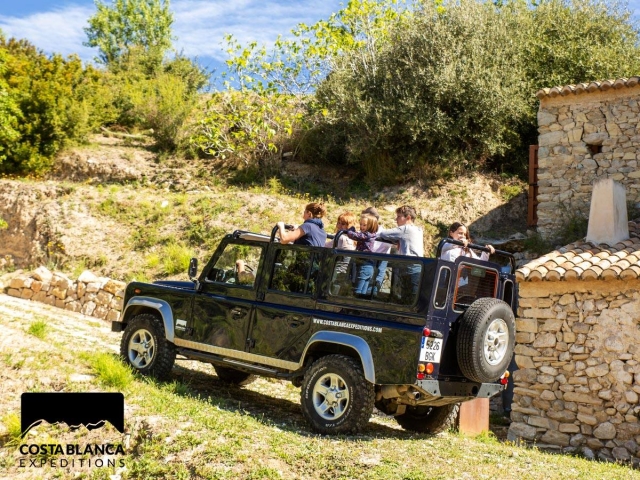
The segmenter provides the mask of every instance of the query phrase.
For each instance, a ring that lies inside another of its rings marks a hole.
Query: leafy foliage
[[[537,99],[533,93],[541,87],[636,74],[639,66],[638,32],[622,2],[595,0],[507,0],[484,2],[478,0],[402,2],[391,0],[350,0],[341,11],[313,25],[300,25],[289,39],[278,38],[271,50],[253,43],[243,47],[229,37],[229,81],[240,86],[240,92],[251,91],[276,110],[271,93],[294,93],[305,120],[297,137],[293,138],[299,158],[321,158],[340,164],[352,163],[360,166],[369,179],[382,183],[425,175],[448,176],[487,165],[500,172],[524,174],[527,144],[535,143]]]
[[[204,117],[201,121],[196,134],[191,139],[205,153],[225,159],[232,156],[248,165],[258,162],[265,163],[283,149],[286,139],[291,136],[295,129],[302,128],[303,114],[294,96],[275,92],[259,94],[247,90],[241,91],[230,90],[213,95],[207,104]]]
[[[144,66],[147,73],[153,73],[161,66],[163,58],[172,43],[171,26],[173,22],[173,15],[169,9],[169,0],[115,0],[109,5],[99,0],[94,0],[97,10],[96,14],[89,19],[89,27],[84,28],[89,40],[84,45],[98,48],[100,53],[98,60],[114,71],[121,69],[127,65],[129,56],[132,52],[141,50],[145,53],[139,60],[140,64]]]
[[[109,97],[102,87],[99,74],[90,67],[85,68],[75,55],[65,59],[58,55],[48,57],[24,40],[6,40],[0,37],[0,50],[2,57],[2,66],[0,70],[0,109],[3,113],[1,122],[8,127],[0,135],[5,141],[0,148],[0,172],[17,173],[33,172],[42,174],[51,164],[53,155],[70,140],[82,140],[92,128],[103,120],[99,117],[104,114],[104,99]]]

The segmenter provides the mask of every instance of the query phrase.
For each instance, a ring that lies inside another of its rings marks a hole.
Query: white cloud
[[[225,34],[231,33],[242,45],[254,39],[260,44],[273,42],[279,34],[287,36],[296,25],[302,22],[310,24],[327,17],[340,6],[337,0],[189,0],[173,0],[170,5],[174,15],[173,33],[178,38],[174,44],[175,48],[190,57],[210,58],[215,62],[225,61],[226,57],[222,44]],[[83,28],[88,25],[88,18],[96,12],[93,4],[85,0],[86,4],[73,4],[21,17],[0,15],[0,27],[7,37],[25,38],[46,53],[77,54],[86,62],[97,56],[97,50],[82,45],[87,39]]]
[[[230,33],[242,44],[255,40],[260,44],[273,42],[279,34],[287,36],[298,23],[313,23],[328,16],[339,7],[336,1],[322,1],[286,2],[271,0],[173,0],[172,7],[175,17],[174,32],[177,37],[176,48],[184,50],[184,55],[212,57],[222,62],[226,57],[221,45],[225,34]]]
[[[15,37],[21,39],[26,39],[39,48],[48,53],[59,53],[63,55],[78,54],[85,62],[94,58],[97,52],[93,49],[83,46],[83,42],[87,39],[83,29],[87,24],[87,20],[95,11],[94,7],[90,6],[71,5],[64,8],[56,9],[46,12],[35,13],[21,18],[6,16],[0,16],[0,27],[7,37]]]

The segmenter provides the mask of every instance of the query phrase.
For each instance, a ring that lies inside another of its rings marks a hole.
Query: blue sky
[[[263,43],[270,43],[280,34],[286,34],[299,23],[314,23],[319,20],[328,18],[331,13],[339,10],[343,1],[336,0],[171,0],[170,5],[174,15],[173,33],[179,38],[173,43],[175,48],[190,57],[197,57],[202,65],[208,68],[219,68],[226,57],[222,43],[225,34],[230,33],[243,43],[253,40]],[[86,38],[83,28],[87,26],[87,19],[96,12],[93,0],[70,0],[66,1],[36,0],[0,0],[0,28],[7,37],[25,38],[47,53],[59,53],[65,55],[76,53],[85,61],[91,61],[97,54],[96,50],[82,45]]]
[[[189,57],[198,57],[201,64],[209,69],[217,68],[219,72],[226,56],[222,47],[223,38],[226,33],[232,33],[242,44],[255,39],[260,43],[270,43],[280,34],[286,34],[300,22],[309,24],[328,17],[331,13],[337,11],[346,0],[171,0],[171,8],[174,14],[174,35],[178,37],[174,47]],[[95,11],[93,0],[0,0],[0,27],[8,37],[26,38],[37,47],[48,53],[56,52],[65,55],[76,53],[85,61],[90,61],[97,55],[97,51],[82,45],[86,38],[83,27],[87,26],[87,20]],[[635,18],[640,18],[640,0],[628,0],[629,9],[635,12]]]

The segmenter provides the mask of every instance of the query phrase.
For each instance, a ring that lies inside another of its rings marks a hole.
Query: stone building
[[[623,184],[626,188],[629,202],[640,203],[640,168],[637,160],[640,155],[640,76],[614,80],[542,89],[535,94],[541,100],[538,114],[539,136],[537,179],[537,224],[539,233],[545,237],[551,237],[567,222],[567,217],[576,213],[588,214],[591,189],[595,179],[611,178]]]
[[[591,458],[626,461],[640,464],[640,403],[640,219],[628,223],[628,238],[611,246],[602,243],[579,241],[552,252],[520,268],[516,273],[519,284],[519,304],[516,329],[516,360],[521,370],[514,373],[515,391],[509,438],[535,442],[536,446],[564,452],[577,452]],[[551,107],[548,102],[541,117],[554,115],[554,121],[547,126],[573,118],[568,129],[550,131],[559,133],[557,138],[577,140],[564,146],[550,147],[546,159],[564,164],[563,158],[570,157],[558,178],[563,179],[572,168],[576,174],[563,188],[581,199],[583,182],[588,182],[592,176],[604,174],[608,164],[628,165],[622,173],[628,179],[627,188],[634,178],[636,160],[626,153],[616,157],[617,145],[639,142],[624,134],[630,127],[615,122],[620,133],[612,135],[616,127],[608,126],[607,115],[621,119],[623,105],[612,105],[614,94],[607,103],[601,94],[596,110],[604,111],[601,123],[578,123],[577,119],[589,115],[574,104]],[[584,150],[585,136],[598,133],[608,151],[592,156],[569,153],[572,143]],[[588,164],[583,169],[581,180],[577,179],[577,166]],[[638,110],[627,98],[627,113]],[[572,191],[574,179],[580,188]],[[560,188],[552,180],[549,188]],[[624,87],[631,92],[640,88]],[[605,154],[612,159],[605,162]]]

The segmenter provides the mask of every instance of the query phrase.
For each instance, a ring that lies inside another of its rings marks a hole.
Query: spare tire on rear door
[[[457,338],[457,357],[460,369],[465,376],[471,380],[482,383],[497,381],[506,371],[512,357],[515,344],[515,318],[510,306],[502,300],[491,298],[480,298],[471,304],[460,320]]]

